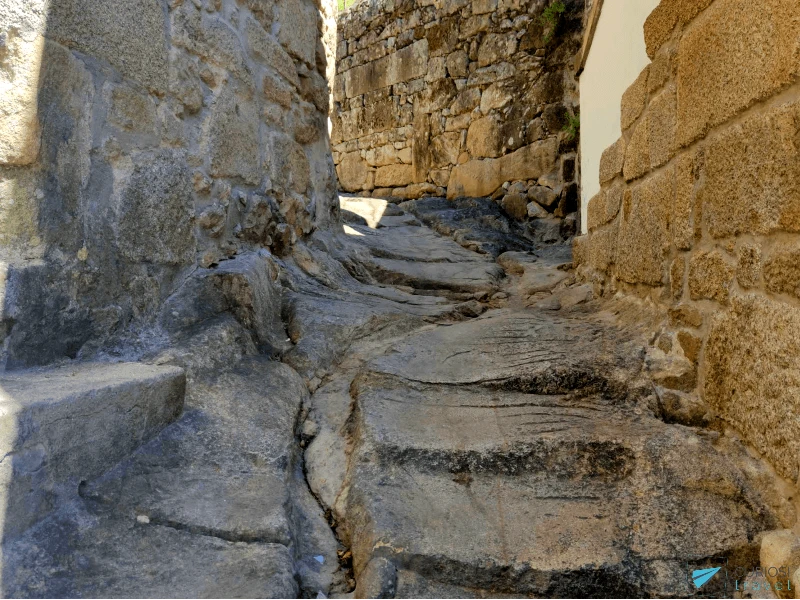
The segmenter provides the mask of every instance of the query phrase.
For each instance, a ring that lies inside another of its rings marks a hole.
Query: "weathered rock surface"
[[[336,179],[325,126],[329,100],[326,65],[333,63],[333,3],[290,0],[274,3],[219,0],[203,3],[152,0],[11,0],[0,5],[0,196],[4,207],[0,227],[0,255],[10,271],[4,282],[1,365],[15,370],[64,360],[100,358],[97,349],[115,345],[127,331],[129,345],[136,345],[162,312],[164,300],[175,293],[196,268],[207,269],[235,256],[266,249],[284,255],[297,240],[337,220]]]
[[[487,198],[463,198],[455,200],[449,200],[442,198],[425,198],[404,203],[400,207],[415,215],[424,223],[440,234],[452,237],[459,244],[470,250],[495,257],[509,250],[532,251],[534,247],[533,240],[527,239],[524,227],[510,219],[498,206]]]
[[[322,503],[332,509],[339,537],[352,551],[357,597],[482,597],[502,595],[551,597],[690,594],[685,563],[702,565],[718,555],[752,559],[758,554],[757,533],[795,518],[785,499],[780,500],[740,444],[716,432],[668,424],[661,411],[660,396],[645,369],[646,327],[620,327],[620,321],[650,323],[647,308],[616,307],[628,315],[621,319],[592,302],[590,288],[571,283],[569,252],[551,251],[534,254],[508,251],[497,259],[509,276],[494,308],[479,317],[445,326],[429,325],[416,332],[383,334],[352,345],[346,357],[310,398],[309,431],[315,432],[306,452],[308,481]],[[527,296],[555,301],[549,310],[523,308]],[[377,227],[369,244],[376,249],[383,234],[392,248],[392,227]],[[402,205],[409,208],[434,201],[424,200]]]
[[[180,414],[183,406],[185,378],[182,370],[175,367],[122,363],[118,364],[90,364],[15,372],[0,377],[0,482],[0,496],[4,510],[2,532],[7,537],[17,535],[49,512],[84,481],[98,476],[156,434]]]
[[[177,421],[152,424],[156,431],[77,483],[49,513],[22,533],[4,534],[2,592],[10,597],[318,597],[664,596],[689,594],[686,564],[704,565],[714,557],[757,557],[760,532],[794,526],[795,513],[767,468],[748,454],[737,438],[721,431],[671,424],[663,394],[648,375],[648,358],[657,354],[643,334],[656,318],[646,305],[628,302],[602,309],[585,285],[574,284],[569,246],[557,244],[525,251],[532,243],[512,229],[471,227],[483,223],[479,203],[453,209],[467,239],[486,240],[496,252],[476,252],[435,232],[394,204],[353,198],[342,202],[347,223],[341,232],[317,232],[282,259],[264,252],[241,256],[215,269],[198,270],[166,304],[162,321],[170,343],[144,356],[157,372],[186,373],[186,409]],[[432,200],[402,205],[433,219]]]

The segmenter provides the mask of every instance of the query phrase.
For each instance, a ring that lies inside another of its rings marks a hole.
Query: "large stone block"
[[[649,138],[650,127],[649,120],[649,114],[645,114],[636,125],[625,150],[625,157],[623,171],[625,179],[629,181],[639,178],[648,172],[651,164]]]
[[[503,62],[497,64],[479,68],[470,74],[467,83],[468,87],[482,86],[509,79],[515,76],[516,72],[516,68],[510,62]],[[542,89],[534,89],[533,96],[540,98],[542,102],[547,102],[552,101]],[[549,77],[543,76],[541,79],[542,84],[537,83],[536,86],[542,87],[548,87],[544,84],[545,80],[549,81]]]
[[[700,252],[692,256],[690,260],[688,281],[690,294],[692,300],[710,299],[725,303],[728,299],[736,269],[724,256],[721,252],[715,250],[708,252]]]
[[[46,31],[50,0],[29,0],[22,2],[15,0],[0,0],[0,21],[5,30],[13,29],[28,39],[32,39],[31,34],[42,34]]]
[[[640,177],[649,171],[663,165],[674,156],[676,149],[675,137],[676,121],[676,98],[675,87],[671,86],[651,100],[650,104],[634,130],[627,147],[624,169],[625,179],[630,180]]]
[[[412,162],[413,178],[415,183],[420,183],[426,181],[431,162],[430,143],[431,130],[430,115],[418,111],[414,116],[412,136]]]
[[[447,56],[446,61],[447,72],[451,78],[466,77],[468,73],[469,58],[467,54],[464,50],[460,50],[451,53]]]
[[[606,205],[606,198],[605,194],[602,190],[589,200],[587,211],[587,226],[589,231],[592,231],[607,222]]]
[[[709,139],[705,154],[705,178],[698,192],[702,205],[703,217],[712,236],[720,238],[745,233],[768,233],[778,229],[800,232],[800,150],[796,142],[800,124],[800,103],[780,105],[766,113],[756,114]]]
[[[247,42],[250,52],[256,59],[271,67],[296,88],[300,88],[300,82],[295,65],[292,59],[274,37],[266,32],[254,19],[248,19],[245,27]]]
[[[0,288],[3,299],[3,323],[7,331],[0,359],[0,363],[7,369],[16,369],[46,364],[67,358],[74,358],[82,347],[95,333],[95,326],[87,307],[77,306],[63,275],[63,267],[39,261],[25,261],[20,264],[6,264],[0,272]]]
[[[66,46],[110,64],[124,76],[132,79],[159,93],[166,92],[168,69],[165,8],[160,0],[109,0],[99,3],[94,0],[55,0],[50,2],[46,36]]]
[[[558,143],[556,138],[549,138],[521,148],[510,154],[501,157],[481,160],[472,160],[455,167],[451,173],[447,193],[447,198],[466,197],[480,197],[490,195],[506,181],[537,179],[544,175],[554,173],[557,168]]]
[[[214,102],[207,140],[207,147],[210,158],[210,174],[216,177],[238,177],[250,184],[254,185],[260,182],[262,176],[258,129],[257,124],[259,120],[258,108],[253,100],[245,95],[237,93],[233,86],[226,86]]]
[[[361,190],[366,182],[369,169],[367,163],[361,157],[360,152],[354,151],[343,155],[336,169],[339,180],[343,190],[348,191],[356,191]]]
[[[458,39],[459,27],[460,19],[456,17],[450,17],[441,19],[430,27],[426,29],[425,34],[431,56],[437,56],[442,55],[450,51],[456,46]]]
[[[43,58],[45,42],[43,36],[35,35],[29,41],[11,30],[5,33],[5,53],[0,55],[0,133],[0,165],[26,165],[35,161],[38,155],[40,143],[40,129],[37,98],[41,65]]]
[[[737,281],[742,288],[752,288],[757,286],[761,276],[762,258],[761,247],[755,243],[743,243],[737,250],[737,256],[738,260],[737,269]]]
[[[17,247],[21,244],[29,244],[33,242],[37,245],[36,241],[39,236],[39,219],[40,203],[36,192],[39,181],[35,175],[27,173],[24,175],[14,170],[7,172],[0,170],[0,246],[7,247]]]
[[[401,164],[396,164],[378,168],[375,174],[375,187],[402,187],[414,182],[413,173],[413,169],[411,165]]]
[[[398,108],[396,102],[391,96],[387,96],[369,104],[364,108],[362,124],[364,133],[374,133],[384,131],[392,128],[397,125],[398,115]]]
[[[229,71],[241,79],[246,81],[251,78],[245,61],[244,50],[238,35],[225,21],[215,15],[205,13],[196,8],[193,3],[184,3],[172,13],[172,39],[175,45],[182,47],[206,61]]]
[[[625,189],[625,185],[617,185],[606,190],[602,190],[589,201],[587,212],[587,217],[588,227],[590,231],[609,222],[617,216],[622,200]]]
[[[470,39],[480,33],[488,31],[491,26],[491,16],[487,14],[480,14],[465,19],[461,22],[460,29],[460,39]]]
[[[345,89],[347,98],[358,96],[367,92],[425,76],[427,72],[428,55],[428,39],[422,39],[392,54],[372,62],[350,69],[340,76],[345,79]]]
[[[775,468],[784,477],[794,482],[800,473],[800,432],[793,424],[795,416],[800,410],[800,369],[794,357],[800,356],[800,309],[753,294],[733,299],[732,310],[718,313],[712,322],[705,348],[705,399],[723,418],[734,426]]]
[[[481,91],[477,88],[467,88],[458,93],[451,105],[450,110],[452,115],[459,115],[471,111],[481,103]]]
[[[503,144],[502,127],[499,119],[493,116],[488,116],[472,121],[468,130],[466,143],[468,151],[472,158],[498,157],[502,154]]]
[[[478,50],[478,66],[483,67],[501,62],[510,58],[516,50],[517,46],[517,39],[515,34],[509,34],[489,33],[482,40]]]
[[[693,211],[696,199],[695,190],[697,183],[696,171],[694,167],[694,154],[690,152],[679,157],[676,162],[676,197],[673,212],[672,227],[673,241],[676,247],[681,250],[687,250],[692,247],[694,234],[693,225]]]
[[[800,14],[795,0],[764,0],[757,2],[743,2],[739,0],[717,0],[696,19],[681,41],[678,53],[678,139],[681,144],[687,144],[705,133],[709,128],[720,124],[755,102],[769,97],[793,82],[800,72]]]
[[[401,162],[398,157],[398,151],[393,144],[386,144],[373,149],[367,150],[365,158],[367,162],[370,166],[383,166],[396,163]]]
[[[655,57],[657,51],[670,37],[676,26],[683,26],[690,21],[713,2],[713,0],[662,0],[645,21],[644,28],[644,34],[647,54],[651,59]]]
[[[316,55],[318,32],[319,11],[312,3],[305,0],[281,0],[276,4],[277,12],[277,33],[278,39],[291,55],[302,61],[310,67],[314,67],[316,62]]]
[[[429,84],[417,97],[415,110],[420,110],[427,113],[432,113],[447,108],[451,103],[456,94],[457,90],[455,85],[451,79],[441,79]]]
[[[674,156],[676,149],[675,137],[676,125],[676,91],[675,86],[671,86],[652,99],[648,108],[648,143],[651,168],[656,168],[664,164]]]
[[[180,152],[164,150],[153,156],[139,156],[138,164],[119,195],[117,243],[123,256],[132,262],[147,262],[163,264],[185,264],[194,260],[195,240],[192,221],[193,215],[192,176],[185,162],[185,158]]]
[[[480,100],[480,104],[481,112],[486,115],[493,110],[503,108],[512,101],[517,91],[513,85],[510,85],[506,82],[499,82],[491,85],[483,91]]]
[[[760,562],[763,575],[772,586],[773,595],[778,598],[795,598],[794,590],[788,589],[794,582],[792,576],[800,563],[800,536],[790,529],[784,529],[767,532],[762,539],[760,551]]]
[[[78,250],[84,234],[78,215],[86,211],[91,197],[86,192],[92,169],[93,130],[98,126],[92,108],[95,103],[96,88],[94,78],[85,62],[64,46],[48,41],[45,46],[38,98],[42,126],[40,160],[47,178],[40,183],[41,191],[30,190],[36,197],[39,233],[46,243],[58,243]],[[87,218],[95,218],[97,211],[88,211]]]
[[[615,222],[592,233],[589,239],[586,262],[590,266],[598,271],[605,273],[609,272],[611,265],[616,261],[619,227],[618,221]]]
[[[109,103],[108,120],[116,126],[131,133],[154,136],[156,132],[157,118],[156,105],[151,95],[136,87],[128,85],[113,86],[109,92]]]
[[[5,540],[19,534],[54,508],[61,494],[76,495],[79,484],[100,475],[157,433],[182,412],[185,381],[183,372],[180,368],[130,363],[112,364],[75,364],[47,370],[42,369],[9,373],[0,378],[0,452],[5,458],[0,464],[0,498],[4,508],[3,535]]]
[[[649,72],[649,68],[645,68],[640,74],[634,82],[623,94],[621,101],[621,126],[623,131],[628,129],[636,120],[640,116],[646,105],[647,97],[647,81]]]
[[[605,200],[607,219],[612,219],[618,215],[622,202],[627,189],[625,185],[620,183],[611,187],[606,190],[606,198]]]
[[[431,139],[430,151],[432,167],[444,167],[457,164],[458,157],[461,150],[461,136],[460,132],[446,132]]]
[[[675,49],[669,48],[657,53],[653,61],[650,65],[648,71],[647,89],[650,94],[662,87],[669,81],[673,79],[677,65],[675,58],[677,53]]]
[[[287,135],[280,133],[276,133],[270,137],[267,152],[270,159],[268,163],[269,175],[274,185],[281,189],[287,194],[292,191],[302,194],[307,193],[311,180],[311,169],[307,154],[303,147]]]
[[[671,208],[674,201],[674,168],[669,168],[647,178],[630,190],[623,202],[623,214],[616,256],[617,274],[619,278],[630,283],[641,283],[653,286],[663,285],[665,275],[667,252],[671,242],[669,225]]]
[[[613,179],[622,173],[625,159],[626,145],[624,138],[620,138],[618,141],[604,150],[601,156],[599,170],[599,176],[601,185]]]
[[[770,292],[786,294],[800,297],[800,246],[796,243],[789,243],[784,241],[776,244],[772,249],[769,256],[764,262],[763,275],[766,288]],[[757,277],[749,276],[748,281],[754,281]],[[751,262],[757,262],[751,259]]]

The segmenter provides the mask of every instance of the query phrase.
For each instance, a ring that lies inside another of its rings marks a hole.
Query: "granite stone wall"
[[[258,251],[283,255],[297,239],[337,221],[336,179],[330,154],[327,121],[335,23],[332,4],[309,0],[0,0],[0,258],[3,262],[2,363],[11,368],[90,354],[113,336],[133,335],[159,322],[165,300],[198,268],[213,268],[239,253]]]
[[[800,436],[796,416],[800,410],[800,99],[800,13],[794,0],[663,0],[645,23],[644,34],[651,63],[621,98],[622,138],[603,153],[599,175],[603,190],[588,203],[588,235],[575,240],[575,254],[583,277],[593,282],[597,295],[636,294],[659,304],[668,316],[665,327],[656,337],[648,359],[651,370],[661,377],[663,406],[691,422],[717,417],[735,428],[773,463],[779,474],[796,481],[800,472]]]
[[[567,0],[553,27],[542,20],[543,11],[556,1],[543,0],[362,0],[339,16],[336,73],[333,83],[332,146],[341,189],[380,197],[415,198],[426,195],[454,197],[493,197],[514,217],[521,220],[569,216],[577,210],[576,155],[579,132],[568,133],[569,118],[578,114],[578,93],[572,71],[574,57],[580,46],[584,0]]]

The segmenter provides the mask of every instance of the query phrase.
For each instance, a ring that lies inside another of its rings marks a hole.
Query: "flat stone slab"
[[[61,492],[75,492],[81,482],[97,477],[159,432],[181,414],[184,400],[185,380],[183,369],[170,366],[154,366],[136,363],[92,363],[6,373],[0,380],[0,483],[0,500],[6,507],[4,536],[8,538],[20,533],[51,510]]]
[[[378,557],[442,584],[539,597],[638,597],[658,594],[661,589],[679,589],[684,596],[690,592],[681,576],[687,562],[746,550],[755,533],[770,525],[771,517],[758,492],[747,483],[738,468],[693,429],[670,426],[632,405],[624,406],[598,396],[545,396],[473,386],[426,385],[367,372],[360,375],[350,388],[356,403],[358,441],[349,476],[346,511],[354,534],[353,550],[356,570]]]
[[[291,551],[282,544],[236,543],[209,536],[200,536],[171,527],[157,525],[102,512],[90,512],[78,505],[47,518],[18,540],[4,549],[2,596],[7,597],[93,598],[297,598],[298,589]]]
[[[297,454],[294,426],[301,403],[308,393],[302,380],[289,366],[260,357],[243,359],[235,368],[194,384],[191,405],[184,416],[109,472],[87,485],[82,495],[136,516],[146,516],[151,523],[178,524],[185,530],[230,540],[291,544],[291,529],[287,508],[296,478]]]
[[[632,430],[641,430],[636,439],[658,434],[658,421],[634,419],[628,410],[595,396],[574,398],[561,395],[541,395],[495,390],[478,386],[443,386],[416,384],[397,378],[373,373],[356,379],[350,390],[358,400],[364,438],[383,459],[396,463],[407,463],[427,469],[446,468],[453,471],[488,472],[508,474],[534,473],[543,474],[559,469],[562,475],[572,478],[591,477],[609,481],[624,479],[630,471],[629,461],[632,457],[630,435]],[[579,460],[580,454],[590,454],[603,459],[589,462]]]
[[[497,264],[476,262],[415,262],[393,259],[376,258],[366,265],[381,282],[398,285],[404,285],[423,290],[449,290],[455,292],[488,292],[496,290],[504,274],[502,270]]]
[[[373,360],[371,366],[374,370],[425,383],[513,385],[525,391],[540,393],[562,393],[568,390],[608,384],[621,369],[626,377],[640,369],[642,359],[628,347],[625,336],[586,319],[581,321],[547,313],[530,311],[518,312],[502,310],[465,323],[415,334],[396,346],[392,352]]]
[[[422,262],[473,263],[490,263],[487,257],[465,249],[453,241],[438,235],[428,228],[419,226],[397,226],[374,229],[359,225],[354,225],[344,231],[352,243],[364,245],[377,257]]]
[[[405,202],[399,206],[404,210],[416,216],[425,224],[442,235],[450,237],[465,248],[495,257],[507,251],[532,251],[536,248],[534,242],[526,233],[521,225],[508,217],[497,204],[487,198],[461,198],[449,200],[444,198],[423,198]]]

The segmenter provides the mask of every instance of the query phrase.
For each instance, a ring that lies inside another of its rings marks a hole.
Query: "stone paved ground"
[[[272,284],[245,273],[245,286],[273,285],[283,290],[282,326],[262,326],[276,360],[263,356],[230,313],[206,317],[174,347],[148,359],[157,364],[178,364],[187,370],[186,410],[181,418],[101,478],[81,484],[78,497],[4,548],[3,591],[4,596],[53,597],[558,597],[688,596],[688,568],[725,557],[757,564],[759,533],[792,523],[794,510],[775,488],[770,471],[722,428],[680,425],[690,421],[665,408],[648,373],[648,340],[641,334],[658,320],[646,305],[629,300],[600,306],[586,287],[572,282],[569,246],[534,244],[481,204],[439,206],[432,200],[398,206],[362,199],[343,199],[345,234],[319,234],[276,266]],[[257,319],[260,295],[249,296]],[[196,314],[175,309],[176,320]]]

